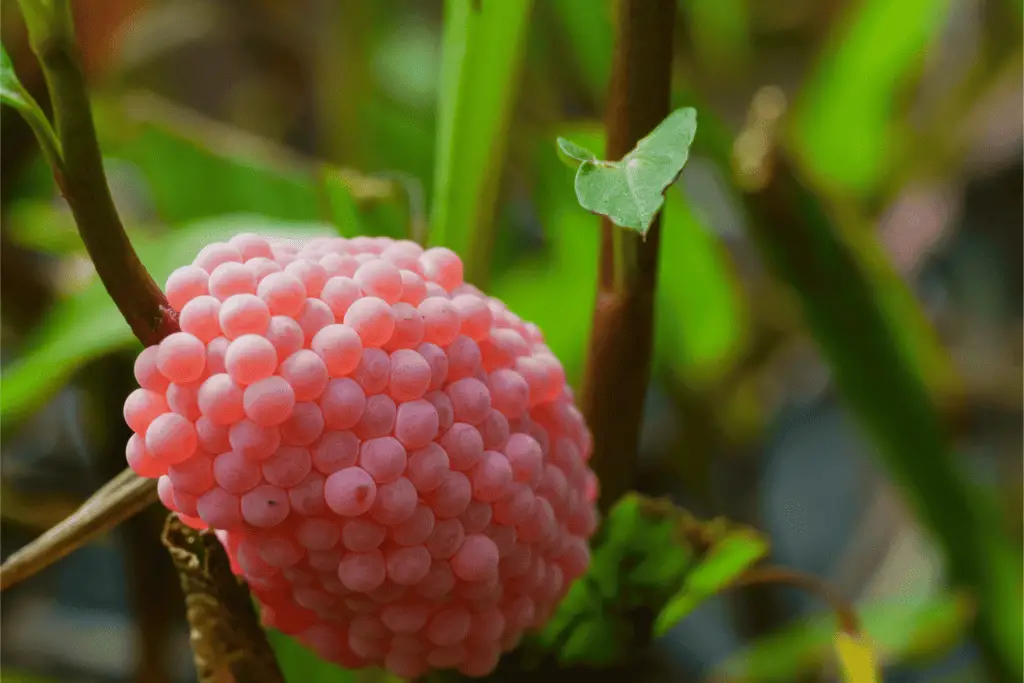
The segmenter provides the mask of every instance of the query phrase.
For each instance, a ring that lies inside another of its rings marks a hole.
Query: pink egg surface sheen
[[[166,296],[181,316],[181,331],[141,353],[134,368],[140,387],[125,399],[124,418],[135,434],[125,448],[129,466],[140,476],[158,480],[161,501],[191,527],[215,529],[237,573],[250,583],[265,625],[283,629],[324,658],[348,668],[379,666],[400,677],[417,677],[432,670],[454,668],[471,677],[487,676],[528,629],[540,629],[589,564],[588,544],[597,526],[597,479],[589,465],[593,438],[539,329],[463,280],[463,263],[453,251],[384,238],[318,238],[301,243],[247,233],[207,246],[168,279]]]

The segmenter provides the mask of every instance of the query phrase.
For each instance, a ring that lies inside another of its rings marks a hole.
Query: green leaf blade
[[[48,162],[54,168],[60,168],[62,163],[61,147],[56,135],[45,114],[31,95],[24,87],[18,78],[6,49],[0,43],[0,102],[9,105],[20,113],[29,125],[37,139]]]
[[[815,180],[838,192],[865,195],[877,190],[900,153],[898,128],[894,127],[892,119],[899,106],[899,99],[945,23],[949,20],[952,4],[949,0],[908,0],[894,4],[886,0],[865,0],[850,6],[822,57],[793,114],[793,138],[806,169],[814,174]]]
[[[438,127],[434,193],[431,208],[429,241],[431,245],[448,247],[460,255],[465,263],[467,281],[485,287],[490,267],[493,215],[507,144],[507,133],[524,51],[533,0],[506,0],[483,3],[475,9],[471,0],[446,0],[444,18],[441,82],[438,107]]]
[[[97,129],[107,157],[136,166],[145,180],[155,212],[165,222],[174,226],[226,215],[245,213],[287,222],[332,222],[341,235],[382,234],[363,219],[365,207],[393,201],[393,184],[298,155],[282,147],[151,96],[134,96],[101,103],[97,108]],[[405,237],[404,228],[387,230],[390,237]]]
[[[658,616],[655,623],[655,634],[661,636],[689,614],[701,603],[726,588],[756,562],[766,555],[768,547],[764,539],[748,530],[740,530],[730,533],[716,543],[706,557],[690,571],[681,590],[672,597]]]
[[[924,524],[930,529],[946,554],[955,586],[973,588],[979,597],[979,629],[1008,671],[1019,678],[1024,670],[1024,660],[1019,644],[1024,638],[1024,619],[1019,609],[1007,610],[1007,605],[1021,603],[1022,563],[994,500],[964,473],[962,460],[954,451],[918,357],[913,357],[904,321],[894,319],[895,301],[880,291],[879,268],[864,259],[870,252],[858,247],[831,218],[822,202],[783,160],[769,186],[746,194],[746,202],[756,220],[751,224],[754,238],[773,273],[796,293],[806,322],[831,369],[837,389],[877,446],[877,450]]]
[[[0,44],[0,101],[23,112],[27,110],[33,104],[17,76],[5,47]]]

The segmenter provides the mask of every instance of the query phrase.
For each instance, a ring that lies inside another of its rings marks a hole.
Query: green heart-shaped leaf
[[[691,108],[682,108],[672,113],[620,161],[598,161],[589,150],[568,140],[558,139],[558,148],[564,156],[581,162],[575,181],[576,196],[581,206],[591,212],[607,216],[617,225],[635,230],[645,236],[664,201],[664,192],[680,174],[688,158],[689,150],[696,132],[696,111]]]

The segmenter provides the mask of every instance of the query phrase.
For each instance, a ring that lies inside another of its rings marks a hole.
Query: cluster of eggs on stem
[[[452,251],[382,238],[318,238],[300,245],[243,234],[203,248],[192,264],[177,269],[168,280],[165,293],[179,316],[181,331],[140,353],[134,369],[140,386],[125,400],[125,418],[134,433],[126,448],[128,463],[141,476],[157,478],[161,501],[192,527],[214,529],[260,604],[263,623],[295,636],[323,657],[349,667],[379,665],[402,677],[415,677],[434,669],[455,668],[470,676],[487,675],[527,629],[541,627],[589,562],[588,541],[597,527],[597,479],[588,466],[592,438],[566,384],[563,370],[536,327],[462,280],[462,262]]]

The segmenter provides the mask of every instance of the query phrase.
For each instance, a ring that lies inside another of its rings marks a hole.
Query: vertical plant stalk
[[[284,683],[284,679],[265,634],[260,625],[247,589],[233,574],[224,548],[212,532],[199,532],[184,525],[176,515],[172,514],[167,518],[162,537],[177,570],[186,601],[186,613],[190,628],[190,636],[199,683]]]
[[[657,216],[644,240],[636,233],[622,230],[603,217],[597,293],[582,401],[583,410],[595,438],[592,464],[601,482],[601,508],[605,511],[636,482],[637,449],[650,370],[653,339],[654,307],[661,222]],[[668,115],[670,106],[672,49],[676,4],[675,0],[619,0],[617,10],[617,31],[606,120],[608,139],[605,157],[619,160]]]
[[[178,330],[176,316],[159,287],[146,270],[132,247],[118,215],[106,180],[75,35],[69,0],[54,0],[46,6],[30,0],[23,0],[21,4],[29,30],[31,44],[42,65],[53,108],[57,134],[62,149],[63,169],[53,168],[57,182],[69,205],[89,255],[104,286],[138,339],[146,346],[155,344],[169,334]]]

